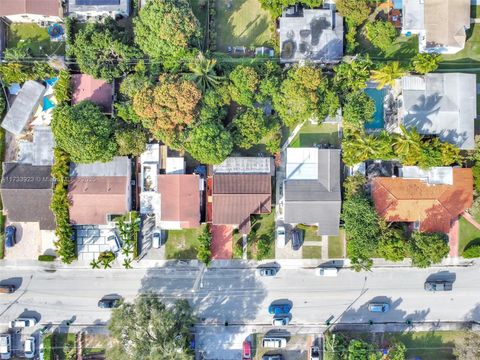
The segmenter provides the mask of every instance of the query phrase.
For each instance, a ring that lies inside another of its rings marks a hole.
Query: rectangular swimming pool
[[[384,129],[384,100],[386,93],[385,89],[381,89],[379,90],[375,88],[366,88],[364,91],[368,96],[374,100],[375,104],[375,112],[373,118],[365,123],[365,128],[374,130],[375,129]]]

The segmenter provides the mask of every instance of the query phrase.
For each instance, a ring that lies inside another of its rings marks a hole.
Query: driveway
[[[106,251],[110,250],[110,248],[107,244],[106,240],[109,234],[114,228],[112,225],[77,225],[75,227],[77,235],[77,247],[78,259],[81,260],[90,261],[97,258],[100,253]]]
[[[140,240],[141,244],[139,252],[140,254],[139,258],[143,259],[154,260],[165,260],[165,245],[159,246],[161,247],[157,249],[152,247],[152,233],[156,226],[154,216],[143,216],[142,219],[142,224]],[[162,231],[162,236],[165,236],[165,231]]]
[[[37,260],[38,256],[42,253],[42,237],[38,222],[15,222],[15,223],[8,224],[16,227],[16,244],[11,248],[6,248],[5,258],[9,260]]]
[[[233,251],[233,226],[227,225],[210,225],[210,231],[212,235],[211,250],[213,259],[231,259]]]

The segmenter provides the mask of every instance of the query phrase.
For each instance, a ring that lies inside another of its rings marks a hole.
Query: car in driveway
[[[291,234],[292,238],[292,249],[295,250],[295,251],[300,249],[301,245],[301,235],[300,230],[296,229],[294,229]]]
[[[27,338],[24,343],[24,354],[25,358],[31,359],[35,357],[35,338],[32,336],[31,336]]]
[[[286,303],[280,303],[276,304],[271,304],[268,309],[269,314],[276,315],[288,314],[291,310],[292,306],[290,304]]]
[[[289,316],[281,315],[277,315],[273,317],[272,325],[275,326],[284,326],[288,325],[290,321],[290,317]]]
[[[119,307],[121,303],[121,298],[117,297],[115,298],[103,298],[99,300],[98,305],[99,308],[108,309]]]
[[[247,340],[246,339],[243,343],[242,350],[242,358],[243,360],[247,360],[252,359],[251,343]]]
[[[11,358],[11,335],[9,334],[0,334],[0,359],[5,360],[7,360]]]
[[[36,325],[37,321],[35,318],[25,317],[20,317],[22,318],[18,318],[12,321],[10,321],[9,326],[10,329],[17,328],[23,328],[32,327]]]
[[[162,235],[161,230],[158,229],[154,229],[152,235],[152,247],[157,249],[161,247],[162,243]]]
[[[453,289],[452,282],[444,280],[428,280],[430,281],[426,281],[424,285],[424,289],[427,291],[433,292],[442,291],[450,291]]]
[[[14,246],[16,242],[16,227],[12,225],[10,225],[5,228],[5,247],[9,248]]]
[[[286,231],[284,226],[283,225],[279,225],[276,229],[276,241],[277,247],[283,248],[286,244]]]
[[[384,313],[389,311],[389,305],[388,303],[384,303],[372,302],[373,303],[369,303],[368,308],[370,312],[379,313]]]
[[[256,273],[257,271],[257,275],[265,277],[271,277],[276,275],[277,273],[277,269],[273,267],[259,267],[261,268],[257,268]]]
[[[113,253],[117,253],[119,252],[121,248],[121,244],[119,239],[117,235],[114,231],[111,231],[107,237],[107,244],[110,248],[110,249]]]
[[[320,360],[320,348],[317,346],[311,346],[310,349],[310,360]]]

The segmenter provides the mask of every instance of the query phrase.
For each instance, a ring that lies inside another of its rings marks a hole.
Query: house
[[[29,122],[31,121],[36,111],[42,100],[46,89],[43,85],[35,81],[30,80],[25,82],[21,90],[14,100],[13,104],[3,119],[1,126],[6,130],[15,135],[20,135]]]
[[[464,48],[467,36],[466,32],[470,27],[470,0],[403,0],[403,6],[402,10],[403,16],[402,33],[408,36],[413,34],[417,34],[419,38],[419,52],[433,52],[449,54],[453,54],[460,51]]]
[[[143,214],[150,214],[155,215],[156,226],[162,229],[171,230],[190,228],[195,228],[200,225],[201,215],[201,199],[204,186],[204,181],[199,174],[186,174],[185,161],[183,157],[167,157],[165,160],[165,169],[162,169],[165,173],[160,174],[161,167],[162,168],[159,144],[148,144],[145,152],[140,155],[140,212]]]
[[[75,74],[71,76],[72,94],[72,104],[76,104],[84,100],[88,100],[100,106],[105,113],[112,113],[113,95],[113,85],[101,79],[96,79],[90,75],[84,74]]]
[[[317,234],[322,235],[338,235],[340,218],[341,204],[340,161],[340,150],[336,149],[301,148],[287,148],[286,176],[283,184],[284,204],[284,222],[293,225],[297,224],[314,225],[318,226]]]
[[[117,216],[123,215],[131,210],[131,160],[127,157],[115,157],[112,161],[104,163],[98,162],[87,164],[72,164],[70,170],[70,182],[68,188],[68,195],[70,202],[70,220],[73,225],[106,225],[114,221]]]
[[[18,152],[17,161],[22,164],[41,165],[53,165],[53,151],[55,144],[53,133],[49,126],[34,126],[32,133],[32,141],[24,140],[18,140]]]
[[[3,17],[13,23],[29,23],[52,22],[52,23],[61,22],[63,17],[63,9],[60,0],[0,0],[0,17]]]
[[[403,124],[408,128],[416,128],[419,133],[425,135],[437,135],[440,140],[448,142],[464,150],[474,149],[474,124],[477,113],[477,103],[476,74],[450,73],[431,73],[424,76],[406,76],[401,79],[402,93],[400,113]]]
[[[55,219],[50,207],[53,191],[53,180],[51,176],[51,166],[36,166],[28,164],[12,163],[3,163],[3,172],[0,190],[4,209],[4,213],[7,217],[8,222],[38,223],[40,230],[54,230],[56,226]]]
[[[473,178],[471,169],[463,168],[441,167],[425,170],[412,166],[406,166],[401,169],[399,177],[376,177],[371,182],[372,197],[377,213],[388,222],[403,222],[412,223],[415,228],[423,232],[439,232],[448,234],[452,223],[458,216],[471,207],[473,200]]]
[[[291,7],[286,9],[283,14],[279,19],[279,25],[280,45],[281,49],[280,60],[283,63],[292,63],[302,61],[325,63],[335,63],[341,61],[343,54],[343,18],[333,9],[304,9],[300,7]]]
[[[77,20],[82,21],[93,20],[98,21],[102,19],[102,18],[111,17],[115,19],[125,17],[129,17],[130,13],[130,0],[67,0],[67,10],[68,14],[74,16]]]

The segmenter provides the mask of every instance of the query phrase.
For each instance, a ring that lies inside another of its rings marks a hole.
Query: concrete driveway
[[[11,248],[6,248],[5,258],[9,260],[37,260],[38,256],[42,253],[42,237],[38,222],[16,222],[7,225],[12,225],[16,227],[16,244]]]
[[[140,240],[141,244],[139,253],[141,253],[139,257],[143,259],[154,260],[165,260],[166,257],[165,252],[165,245],[161,245],[158,249],[152,247],[152,234],[156,227],[155,220],[154,216],[143,216],[142,219],[142,224]],[[165,231],[163,231],[163,235],[165,235]]]

